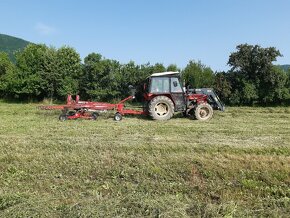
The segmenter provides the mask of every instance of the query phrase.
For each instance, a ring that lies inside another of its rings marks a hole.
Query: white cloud
[[[54,27],[46,25],[46,24],[40,22],[36,24],[35,27],[36,31],[41,35],[51,35],[55,33],[56,33],[56,29]]]

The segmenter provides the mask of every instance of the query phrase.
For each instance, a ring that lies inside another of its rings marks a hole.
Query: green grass
[[[0,103],[0,217],[145,217],[257,217],[289,217],[290,208],[290,108],[250,108],[246,107],[236,108],[228,108],[225,113],[216,112],[213,119],[208,122],[198,122],[177,116],[166,122],[157,122],[139,117],[126,117],[120,122],[114,122],[111,117],[104,116],[96,121],[81,120],[58,122],[58,112],[36,110],[36,104],[14,104]]]

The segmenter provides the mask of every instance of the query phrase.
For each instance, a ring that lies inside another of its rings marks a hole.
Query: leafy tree
[[[92,99],[101,100],[108,100],[120,95],[119,86],[120,78],[118,74],[120,71],[120,66],[119,62],[115,61],[116,60],[103,59],[101,55],[95,53],[91,53],[86,57],[84,61],[82,81],[81,82],[81,87],[82,93]]]
[[[214,73],[211,69],[211,68],[204,65],[201,62],[189,61],[189,63],[186,67],[183,72],[183,77],[186,84],[186,85],[190,85],[194,88],[208,87],[212,87],[214,83]]]
[[[230,73],[230,77],[231,85],[233,90],[238,90],[240,94],[239,98],[241,104],[252,104],[255,102],[266,104],[269,103],[273,103],[284,98],[287,93],[284,88],[286,83],[287,78],[285,76],[278,68],[273,66],[272,62],[276,60],[281,54],[276,48],[272,47],[267,48],[263,48],[257,45],[242,44],[237,46],[237,51],[230,54],[228,63],[231,67]]]
[[[21,98],[29,98],[31,99],[39,97],[44,89],[42,82],[41,76],[45,68],[44,66],[45,60],[45,55],[47,48],[45,45],[39,44],[38,45],[34,44],[29,44],[24,50],[16,55],[16,59],[17,63],[16,64],[17,70],[15,75],[14,87],[13,91]]]
[[[153,67],[153,73],[167,72],[166,71],[166,69],[163,64],[159,63],[156,63]]]
[[[288,77],[286,85],[287,90],[288,88],[288,93],[289,93],[286,102],[287,100],[288,105],[290,105],[290,68],[289,68],[287,73]]]
[[[13,63],[11,62],[7,53],[1,52],[0,53],[0,77],[4,76],[8,70],[9,71],[12,70],[14,67]]]
[[[81,90],[82,96],[87,96],[88,98],[100,100],[110,100],[118,98],[118,99],[126,97],[130,94],[129,84],[138,88],[138,85],[150,75],[154,72],[158,72],[167,70],[163,65],[159,64],[152,66],[148,63],[143,65],[137,65],[132,61],[126,64],[121,64],[117,61],[103,58],[100,54],[92,53],[87,56],[84,61],[83,70],[83,74],[81,82]]]
[[[58,96],[63,98],[64,97],[68,94],[78,94],[79,92],[79,80],[82,74],[82,71],[80,55],[74,49],[70,47],[66,46],[62,47],[56,51],[56,67],[55,71],[59,78],[56,82],[56,91]]]
[[[287,73],[288,77],[287,83],[286,86],[289,90],[289,94],[290,92],[290,68],[289,68]]]
[[[279,67],[275,66],[272,66],[271,71],[270,69],[269,74],[266,78],[265,76],[263,83],[264,85],[265,86],[261,87],[261,92],[263,92],[263,96],[262,101],[264,103],[280,103],[289,97],[289,90],[287,87],[287,83],[288,77],[284,70]]]
[[[154,72],[158,71],[160,66],[159,65],[156,69],[148,63],[143,65],[137,65],[133,62],[132,61],[127,64],[122,65],[121,70],[121,76],[120,91],[122,94],[122,98],[123,98],[131,94],[129,89],[128,88],[129,84],[136,88],[137,92],[135,96],[136,96],[137,101],[140,101],[142,98],[142,93],[143,89],[142,82],[143,81]]]
[[[167,71],[178,72],[181,70],[177,67],[178,66],[174,64],[170,64],[167,68]]]
[[[218,72],[215,74],[214,87],[214,88],[218,95],[223,101],[227,101],[228,103],[228,100],[231,94],[231,85],[227,75],[225,72]]]
[[[3,52],[0,52],[0,96],[4,97],[9,95],[9,92],[6,92],[11,88],[10,85],[13,81],[11,78],[15,71],[16,70],[14,65],[10,60],[8,54]]]
[[[25,49],[16,55],[16,68],[5,76],[6,86],[5,91],[8,95],[23,99],[41,99],[45,97],[53,98],[54,97],[60,98],[67,95],[69,93],[76,94],[78,91],[78,80],[81,74],[81,66],[79,54],[73,49],[68,47],[63,47],[57,50],[54,48],[48,48],[47,46],[40,44],[29,44]]]
[[[48,97],[48,98],[52,99],[57,97],[57,91],[61,78],[61,74],[57,69],[57,51],[54,47],[50,47],[49,49],[48,47],[45,53],[45,60],[43,66],[43,71],[41,71],[41,75],[43,91],[42,92],[44,97]]]
[[[136,65],[133,61],[128,62],[130,63],[124,64],[122,65],[120,70],[118,74],[119,80],[119,90],[122,96],[121,96],[122,98],[129,95],[129,85],[135,86],[144,78],[140,78],[142,77],[140,69],[140,66]]]
[[[80,94],[85,98],[91,98],[94,96],[87,93],[91,92],[90,91],[90,90],[94,90],[98,88],[97,84],[98,82],[98,72],[100,71],[98,65],[99,62],[101,61],[102,57],[100,54],[92,53],[85,57],[83,67],[82,65],[83,74],[81,78],[80,85]]]

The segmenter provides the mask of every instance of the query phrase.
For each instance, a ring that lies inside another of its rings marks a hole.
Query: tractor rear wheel
[[[149,113],[152,118],[156,120],[168,120],[173,116],[174,112],[174,105],[171,99],[165,96],[157,96],[150,101],[149,106]]]
[[[213,109],[209,104],[205,103],[206,104],[199,104],[195,109],[195,117],[197,120],[206,121],[211,119],[213,115]]]

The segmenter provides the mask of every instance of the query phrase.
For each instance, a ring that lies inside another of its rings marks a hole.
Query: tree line
[[[235,51],[230,54],[228,63],[230,70],[226,72],[215,72],[209,67],[203,64],[199,61],[189,61],[186,67],[182,70],[175,65],[164,66],[163,64],[159,63],[152,65],[149,63],[139,65],[132,61],[124,64],[119,61],[105,58],[100,54],[92,53],[85,57],[83,64],[80,57],[75,49],[65,46],[58,49],[41,44],[29,44],[24,50],[17,53],[15,63],[11,62],[6,53],[0,52],[0,98],[19,100],[42,100],[46,98],[57,100],[64,100],[67,94],[80,95],[82,99],[87,99],[101,101],[110,101],[123,98],[129,95],[128,85],[138,86],[144,80],[153,73],[157,72],[174,71],[180,71],[185,84],[193,88],[208,87],[213,87],[224,102],[229,105],[252,105],[289,104],[290,94],[290,71],[287,72],[272,63],[282,54],[275,47],[263,48],[258,45],[254,45],[242,44],[237,46]]]

